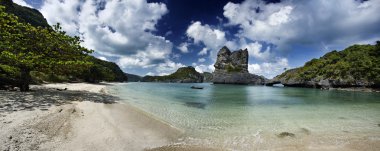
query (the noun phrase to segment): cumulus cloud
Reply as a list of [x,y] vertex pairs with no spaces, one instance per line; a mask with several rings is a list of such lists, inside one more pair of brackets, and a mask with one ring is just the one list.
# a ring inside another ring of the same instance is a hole
[[[212,50],[214,50],[210,52],[210,55],[213,59],[217,58],[216,57],[216,49],[217,50],[221,48],[225,45],[229,45],[229,42],[227,41],[225,36],[225,32],[218,29],[213,28],[206,24],[204,25],[199,21],[195,21],[197,22],[194,22],[187,28],[186,33],[187,36],[193,39],[194,43],[197,44],[203,43],[207,48]],[[215,56],[215,57],[213,57],[211,56]]]
[[199,58],[198,61],[199,62],[201,63],[206,61],[206,59],[204,58]]
[[284,70],[285,68],[288,69],[290,68],[288,62],[289,61],[285,58],[276,58],[276,61],[272,62],[267,62],[251,64],[248,65],[248,70],[251,74],[252,73],[259,75],[262,75],[266,77],[267,78],[272,78],[280,74],[285,71]]
[[206,72],[210,72],[212,73],[215,69],[213,65],[212,64],[210,65],[200,64],[194,63],[192,64],[197,72],[201,73]]
[[166,62],[158,64],[157,66],[155,75],[168,75],[176,71],[178,68],[186,66],[181,63],[176,63],[172,61],[168,60]]
[[203,48],[198,54],[199,56],[206,55],[207,55],[208,48]]
[[41,11],[50,24],[61,23],[63,29],[70,35],[78,35],[84,39],[83,45],[88,48],[93,49],[99,54],[105,56],[116,57],[119,65],[125,68],[144,68],[155,67],[155,64],[166,63],[172,51],[173,44],[164,37],[152,34],[156,29],[155,24],[169,11],[164,3],[149,3],[145,0],[134,0],[112,1],[98,0],[76,1],[66,0],[62,1],[56,0],[46,0],[41,8]]
[[249,43],[243,38],[237,38],[231,41],[227,40],[225,32],[221,30],[212,27],[206,24],[204,25],[203,26],[201,22],[197,21],[197,22],[192,23],[188,28],[186,32],[187,36],[193,39],[193,40],[195,44],[199,43],[203,43],[206,47],[201,50],[198,54],[199,55],[206,55],[209,48],[211,50],[210,55],[211,59],[215,60],[218,51],[224,46],[226,46],[233,50],[243,49],[247,48],[249,52],[250,57],[252,57],[256,59],[263,60],[269,59],[270,55],[270,50],[268,46],[265,50],[261,50],[263,47],[261,43],[257,42]]
[[201,24],[201,22],[197,21],[190,25],[186,31],[187,36],[193,38],[194,42],[197,43],[202,42],[207,46],[213,48],[217,48],[226,43],[225,34],[226,33],[220,30],[211,28],[210,26],[206,24],[204,25]]
[[28,4],[23,0],[13,0],[13,2],[22,6],[33,8],[32,6]]
[[184,42],[186,43],[181,43],[177,48],[183,53],[188,53],[189,52],[188,47],[188,43]]
[[224,7],[224,15],[228,20],[228,25],[238,25],[241,29],[238,35],[254,41],[264,41],[278,46],[278,49],[289,49],[293,45],[298,44],[319,44],[322,42],[327,45],[338,47],[341,45],[345,47],[349,44],[355,43],[364,39],[380,38],[380,11],[380,0],[374,0],[364,1],[352,0],[336,1],[332,2],[327,0],[300,1],[284,0],[279,3],[271,3],[267,4],[261,0],[256,1],[250,0],[246,0],[240,4],[229,2]]

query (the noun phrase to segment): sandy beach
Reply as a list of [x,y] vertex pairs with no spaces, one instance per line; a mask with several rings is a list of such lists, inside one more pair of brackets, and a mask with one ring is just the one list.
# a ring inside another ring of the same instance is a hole
[[[36,85],[32,86],[32,91],[26,92],[0,91],[0,150],[8,151],[21,150],[89,150],[93,151],[114,150],[119,151],[123,150],[138,151],[142,150],[153,151],[207,151],[222,150],[224,149],[206,148],[210,145],[203,145],[196,143],[184,143],[184,132],[129,104],[112,95],[108,92],[107,87],[114,85],[109,83],[94,84],[80,83],[72,84],[54,84]],[[355,134],[351,135],[347,132],[344,136],[350,136],[349,141],[345,143],[337,142],[329,142],[333,140],[345,142],[346,138],[337,137],[337,134],[320,134],[304,129],[303,131],[295,132],[296,137],[284,135],[284,139],[270,133],[262,133],[258,145],[257,142],[249,143],[255,148],[247,147],[241,150],[265,150],[269,149],[278,150],[328,150],[332,151],[347,150],[377,150],[379,147],[379,141],[375,130],[373,138],[371,134]],[[229,147],[219,146],[221,148],[227,148]]]
[[[118,98],[106,94],[106,88],[108,84],[92,84],[79,83],[75,84],[48,84],[40,86],[32,86],[32,91],[23,93],[19,92],[0,91],[0,150],[145,150],[168,145],[181,135],[181,131],[155,119],[133,107],[125,104],[118,103]],[[176,150],[177,146],[169,150]]]

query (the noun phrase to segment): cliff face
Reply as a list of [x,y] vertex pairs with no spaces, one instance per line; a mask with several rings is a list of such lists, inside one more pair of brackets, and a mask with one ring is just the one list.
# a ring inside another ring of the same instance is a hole
[[213,77],[212,73],[208,72],[203,72],[205,73],[202,73],[203,78],[203,82],[212,82]]
[[203,81],[203,77],[200,73],[196,71],[194,67],[189,66],[187,67],[182,67],[180,68],[175,72],[169,75],[163,76],[147,76],[143,77],[142,81],[145,82],[163,82],[182,83],[202,83]]
[[248,73],[248,58],[249,58],[247,49],[243,50],[240,50],[232,52],[226,47],[223,47],[218,53],[216,63],[214,64],[215,70],[213,73],[213,83],[218,84],[257,84],[261,85],[265,83],[266,79],[263,77]]
[[313,59],[301,67],[289,70],[276,77],[266,84],[271,85],[278,83],[291,87],[310,87],[315,88],[358,87],[365,87],[380,88],[380,41],[375,45],[353,45],[341,51],[333,51],[326,54],[322,57],[318,59]]

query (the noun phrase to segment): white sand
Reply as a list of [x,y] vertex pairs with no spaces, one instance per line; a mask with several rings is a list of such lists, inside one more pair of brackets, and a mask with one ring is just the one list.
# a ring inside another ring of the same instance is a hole
[[[9,113],[5,112],[0,112],[0,150],[100,150],[142,150],[167,145],[176,140],[181,134],[181,132],[170,126],[153,118],[137,109],[128,105],[118,103],[112,104],[96,103],[88,101],[74,101],[70,104],[60,105],[53,105],[46,110],[20,110]],[[56,88],[62,89],[86,91],[100,93],[104,93],[107,84],[94,85],[94,84],[77,83],[75,84],[48,84],[41,87],[46,88],[53,88],[51,92],[64,93],[66,91],[58,92]],[[43,91],[26,93],[23,98],[32,99],[36,99],[40,93],[46,93]],[[3,97],[12,93],[10,92],[0,92]],[[85,96],[79,97],[84,100],[92,98],[85,98]],[[42,88],[39,86],[35,86],[31,88]],[[8,99],[14,99],[10,97],[4,97]],[[47,96],[56,97],[52,94]],[[11,92],[16,94],[21,92]],[[69,93],[63,95],[72,95]],[[16,102],[18,98],[14,98]]]

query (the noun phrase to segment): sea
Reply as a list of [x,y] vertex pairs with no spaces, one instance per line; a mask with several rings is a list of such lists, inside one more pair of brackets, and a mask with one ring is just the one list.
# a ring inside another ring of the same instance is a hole
[[[156,83],[132,82],[115,85],[110,88],[111,92],[119,96],[123,102],[133,106],[183,131],[183,136],[175,142],[181,144],[205,146],[236,150],[311,150],[316,149],[329,150],[350,148],[364,146],[370,146],[369,150],[378,149],[380,141],[380,94],[368,92],[354,92],[334,90],[324,90],[308,88],[301,88],[237,85],[223,85],[208,83]],[[201,87],[204,89],[192,89],[191,86]]]

